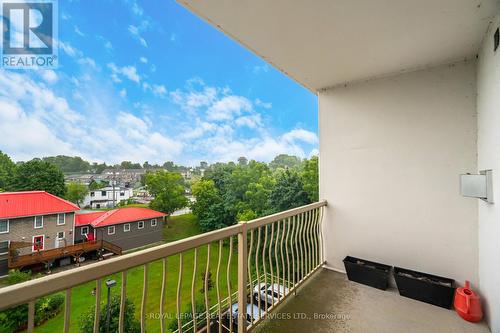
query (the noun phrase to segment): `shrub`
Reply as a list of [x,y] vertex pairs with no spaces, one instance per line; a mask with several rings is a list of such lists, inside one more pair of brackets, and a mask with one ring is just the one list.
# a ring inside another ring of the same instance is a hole
[[19,270],[10,270],[8,274],[7,281],[9,285],[11,285],[31,280],[32,276],[31,271],[25,272],[23,272]]
[[[196,301],[195,306],[195,315],[197,320],[197,324],[198,330],[206,325],[205,308],[204,303]],[[185,312],[180,314],[181,318],[181,325],[183,326],[192,321],[193,321],[192,303],[188,303],[185,309]],[[176,317],[175,320],[171,321],[168,327],[174,333],[178,328],[178,322]],[[188,326],[182,331],[188,333],[193,333],[193,327],[189,327],[192,325],[186,325]]]
[[[134,304],[128,299],[125,300],[124,327],[124,332],[129,333],[137,333],[141,331],[140,326],[140,322],[136,319],[134,314],[135,310]],[[110,321],[109,332],[118,332],[118,328],[120,307],[120,297],[115,295],[111,297],[110,308]],[[81,333],[93,333],[95,306],[93,306],[85,313],[80,318],[79,326]],[[101,304],[100,310],[99,331],[104,333],[106,330],[106,303]]]
[[[55,316],[60,312],[65,299],[64,295],[60,294],[60,293],[38,299],[35,303],[35,327],[40,325],[49,319]],[[7,329],[9,331],[18,331],[27,327],[28,315],[28,304],[24,304],[8,309],[0,313],[0,327]]]

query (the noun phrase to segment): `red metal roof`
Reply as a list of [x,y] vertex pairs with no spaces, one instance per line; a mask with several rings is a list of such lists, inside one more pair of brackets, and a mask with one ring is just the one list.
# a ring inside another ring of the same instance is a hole
[[75,226],[88,225],[90,225],[92,221],[93,221],[107,212],[103,211],[100,211],[98,212],[84,213],[80,213],[75,215]]
[[59,213],[74,212],[81,209],[77,205],[44,191],[25,191],[21,192],[8,192],[0,193],[0,219],[23,217]]
[[159,218],[166,216],[167,214],[146,208],[132,207],[125,208],[119,208],[104,212],[99,212],[83,214],[76,214],[75,226],[87,225],[91,225],[94,227],[101,227],[111,225],[120,224],[128,222],[138,221]]

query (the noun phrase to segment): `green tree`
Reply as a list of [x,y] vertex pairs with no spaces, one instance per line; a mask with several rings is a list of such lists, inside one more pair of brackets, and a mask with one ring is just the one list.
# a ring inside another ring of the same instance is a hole
[[71,183],[66,184],[66,199],[76,204],[80,207],[89,191],[88,187],[84,184],[73,182],[69,182]]
[[199,219],[200,228],[204,231],[209,231],[226,227],[235,223],[235,218],[230,211],[226,209],[223,199],[213,180],[206,180],[202,179],[192,185],[192,192],[196,199],[196,200],[191,206],[193,212]]
[[35,159],[28,162],[20,164],[17,168],[17,171],[13,180],[12,189],[16,191],[43,190],[60,197],[64,197],[66,191],[64,179],[64,175],[58,167],[48,162],[42,161],[38,159]]
[[91,170],[93,173],[100,174],[106,169],[109,167],[104,163],[101,164],[94,162],[91,167]]
[[184,181],[181,174],[172,172],[162,171],[146,173],[146,186],[150,194],[154,196],[153,200],[150,204],[151,208],[170,214],[176,210],[186,207],[188,203],[185,193]]
[[163,168],[167,170],[168,171],[175,171],[177,170],[177,166],[172,161],[168,161],[163,164]]
[[74,157],[62,155],[47,157],[42,158],[43,161],[48,162],[57,166],[62,171],[66,173],[71,172],[88,172],[91,168],[90,163],[77,156]]
[[[136,333],[141,332],[140,323],[135,317],[135,306],[128,298],[125,300],[124,323],[124,332],[129,333]],[[109,332],[118,332],[119,319],[120,315],[120,297],[116,295],[111,297],[110,308],[110,319]],[[92,333],[93,331],[95,310],[95,305],[94,305],[80,317],[79,326],[81,333]],[[106,333],[106,304],[101,304],[100,308],[99,327],[99,332]]]
[[121,167],[123,169],[141,169],[142,167],[140,163],[133,163],[130,161],[122,161],[120,165],[118,166]]
[[273,161],[268,165],[273,169],[284,168],[288,168],[292,169],[300,167],[301,163],[301,159],[298,157],[285,154],[281,154],[277,156],[273,159]]
[[11,189],[11,184],[16,172],[16,166],[10,158],[9,156],[0,151],[0,191],[7,191]]
[[249,209],[238,213],[237,218],[238,221],[249,221],[254,219],[258,217],[256,213],[253,210]]
[[307,193],[310,201],[315,202],[319,200],[319,179],[318,160],[318,156],[314,156],[310,159],[304,161],[303,169],[300,175],[303,183],[304,189]]
[[276,185],[271,194],[270,195],[270,205],[273,211],[277,212],[286,210],[308,204],[311,202],[304,188],[300,177],[297,172],[289,170],[278,172],[276,179]]

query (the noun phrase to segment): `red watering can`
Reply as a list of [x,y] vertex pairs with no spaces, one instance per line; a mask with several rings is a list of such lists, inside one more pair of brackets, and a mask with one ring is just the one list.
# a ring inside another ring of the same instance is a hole
[[470,282],[466,281],[464,287],[457,288],[455,293],[454,306],[457,313],[464,319],[471,322],[479,322],[482,318],[483,314],[480,301],[480,297],[470,288]]

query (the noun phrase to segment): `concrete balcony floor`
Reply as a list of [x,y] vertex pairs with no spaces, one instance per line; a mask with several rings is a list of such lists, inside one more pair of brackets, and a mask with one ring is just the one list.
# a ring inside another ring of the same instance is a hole
[[[453,310],[449,310],[400,296],[395,288],[383,291],[360,284],[348,281],[346,275],[328,270],[323,269],[314,276],[298,291],[296,296],[292,296],[281,305],[273,312],[274,318],[268,318],[254,328],[253,332],[259,333],[276,332],[290,333],[295,332],[310,332],[314,333],[327,332],[341,332],[360,333],[368,332],[399,333],[403,332],[448,333],[482,333],[489,332],[486,323],[474,324],[462,320]],[[315,314],[330,316],[328,318],[314,319]],[[293,318],[294,316],[307,316],[307,319]],[[292,318],[287,320],[288,314]]]

